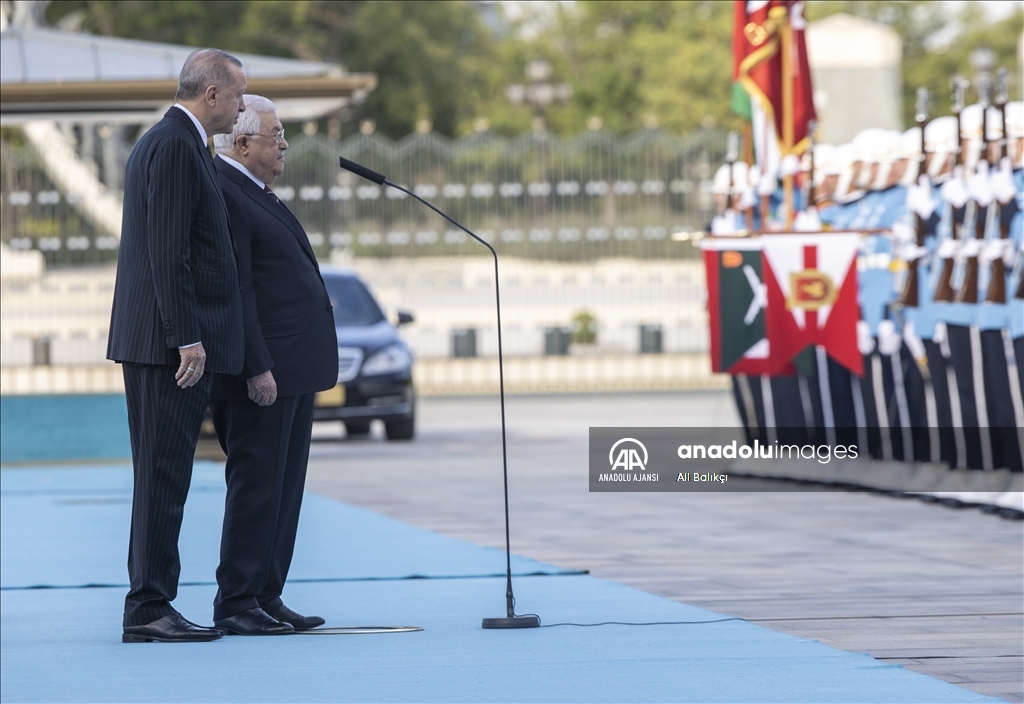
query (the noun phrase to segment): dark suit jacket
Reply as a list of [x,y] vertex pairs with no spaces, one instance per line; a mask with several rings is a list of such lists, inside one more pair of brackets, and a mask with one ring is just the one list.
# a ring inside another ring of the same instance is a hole
[[126,167],[122,230],[108,344],[107,357],[115,361],[176,366],[181,362],[177,347],[202,341],[207,355],[206,372],[239,373],[243,358],[243,330],[241,297],[225,205],[210,155],[189,115],[172,107],[160,122],[139,139],[130,156]]
[[214,161],[223,190],[237,257],[242,294],[245,335],[245,357],[242,372],[238,377],[218,376],[214,383],[213,399],[240,400],[249,398],[245,381],[271,368],[277,384],[279,396],[297,395],[328,389],[336,384],[338,372],[337,341],[332,307],[314,254],[302,226],[282,203],[277,202],[246,175],[220,158]]

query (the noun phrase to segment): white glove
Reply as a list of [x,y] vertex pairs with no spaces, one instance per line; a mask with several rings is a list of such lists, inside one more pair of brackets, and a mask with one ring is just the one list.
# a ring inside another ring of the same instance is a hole
[[873,352],[875,344],[869,325],[866,321],[860,320],[857,324],[857,333],[858,349],[863,356],[869,355]]
[[799,172],[799,161],[795,155],[791,154],[783,158],[780,167],[781,176],[792,176]]
[[900,349],[902,341],[900,334],[896,332],[894,323],[890,320],[884,320],[879,323],[878,330],[878,348],[880,353],[887,356],[897,353]]
[[739,206],[740,210],[746,210],[753,207],[757,204],[756,196],[753,188],[748,186],[742,189],[740,193]]
[[976,170],[968,177],[967,184],[967,190],[971,197],[977,204],[983,208],[987,207],[994,200],[994,195],[990,177],[988,163],[984,159],[978,162]]
[[1007,204],[1016,194],[1016,189],[1013,178],[1012,170],[1012,166],[1008,157],[1003,157],[1000,162],[998,170],[990,178],[991,188],[995,198],[1002,204]]
[[944,201],[958,208],[963,206],[967,202],[969,195],[963,177],[963,167],[959,165],[955,167],[951,178],[944,183],[940,192]]
[[895,240],[900,243],[905,243],[914,241],[916,237],[916,233],[914,229],[909,226],[906,222],[898,221],[892,225],[892,233]]
[[762,175],[757,187],[758,194],[762,196],[769,196],[775,193],[778,187],[777,180],[774,175],[766,173]]
[[943,259],[949,259],[957,256],[961,246],[961,241],[949,238],[942,241],[939,246],[937,252],[938,256]]
[[928,252],[926,248],[917,246],[915,242],[905,242],[900,249],[901,258],[905,261],[909,262],[913,262],[926,256]]
[[822,227],[822,223],[816,209],[812,207],[807,210],[798,213],[794,221],[793,230],[799,232],[814,232],[821,231]]
[[964,242],[959,252],[959,256],[966,258],[979,256],[982,248],[982,241],[973,238]]
[[921,176],[917,184],[908,187],[907,192],[906,207],[911,211],[918,215],[923,219],[928,219],[935,210],[936,204],[933,196],[931,184],[927,176]]
[[729,235],[734,234],[735,230],[733,219],[731,216],[731,211],[727,211],[724,215],[713,217],[711,224],[711,235]]
[[1008,267],[1012,266],[1014,254],[1014,250],[1012,241],[1008,239],[989,239],[983,246],[979,255],[979,260],[983,263],[987,264],[1001,258],[1004,264]]

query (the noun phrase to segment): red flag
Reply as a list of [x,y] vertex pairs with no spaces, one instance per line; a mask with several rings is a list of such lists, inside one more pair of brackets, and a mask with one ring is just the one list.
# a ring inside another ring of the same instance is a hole
[[[804,0],[735,0],[733,42],[733,111],[750,119],[750,105],[744,106],[743,93],[757,103],[774,124],[782,155],[803,153],[809,144],[808,122],[816,118],[805,37],[806,22],[803,15]],[[782,35],[789,30],[789,79],[792,92],[792,115],[788,115],[792,125],[792,146],[787,148],[785,137],[783,84]]]
[[863,376],[863,362],[857,343],[858,302],[857,263],[860,237],[857,233],[799,234],[766,235],[762,237],[763,270],[768,299],[766,327],[774,358],[789,361],[809,345],[821,344],[831,357],[858,376]]

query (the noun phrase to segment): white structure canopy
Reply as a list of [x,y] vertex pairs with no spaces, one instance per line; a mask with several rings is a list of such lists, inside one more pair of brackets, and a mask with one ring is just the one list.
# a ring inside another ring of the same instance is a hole
[[[0,35],[0,124],[9,125],[42,119],[82,123],[95,122],[137,124],[155,122],[172,102],[181,66],[194,47],[140,41],[30,27],[8,26]],[[375,74],[348,74],[341,65],[235,53],[243,63],[247,75],[249,92],[266,96],[277,103],[282,120],[312,119],[336,110],[352,101],[358,102],[377,85]]]

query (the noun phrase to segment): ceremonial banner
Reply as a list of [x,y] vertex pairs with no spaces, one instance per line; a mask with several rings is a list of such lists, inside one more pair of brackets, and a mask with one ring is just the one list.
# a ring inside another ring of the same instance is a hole
[[[735,0],[734,9],[732,110],[737,114],[756,123],[757,112],[761,111],[766,124],[773,125],[782,156],[803,153],[809,144],[808,123],[816,118],[805,38],[804,2],[800,0]],[[783,81],[788,81],[792,91],[792,115],[788,115],[792,128],[792,143],[787,147],[785,140]],[[790,31],[789,77],[783,77],[782,44],[781,39],[783,31]],[[769,154],[773,145],[759,145],[758,150],[764,155]],[[761,140],[755,129],[755,139]]]
[[760,374],[786,365],[786,360],[773,360],[765,324],[766,289],[763,282],[761,244],[759,239],[739,238],[715,238],[702,241],[708,291],[708,303],[712,368],[713,372]]
[[[858,376],[863,376],[862,358],[857,343],[858,302],[857,259],[861,236],[854,233],[769,234],[761,237],[764,281],[767,288],[766,332],[771,343],[773,359],[789,361],[809,345],[822,345],[831,357]],[[768,373],[783,373],[780,365],[774,366]]]

